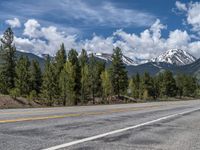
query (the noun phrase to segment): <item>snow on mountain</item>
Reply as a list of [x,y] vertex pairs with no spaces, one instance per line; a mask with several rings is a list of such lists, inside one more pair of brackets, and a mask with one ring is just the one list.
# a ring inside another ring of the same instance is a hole
[[152,62],[163,62],[176,65],[179,66],[180,66],[192,63],[196,61],[197,59],[193,56],[187,52],[183,50],[179,49],[171,49],[169,50],[157,57],[150,60]]
[[[112,54],[102,53],[94,53],[94,56],[100,59],[102,59],[106,61],[112,61]],[[137,65],[139,64],[132,59],[124,55],[123,54],[122,59],[124,64],[129,65],[127,66],[134,65],[134,66]]]

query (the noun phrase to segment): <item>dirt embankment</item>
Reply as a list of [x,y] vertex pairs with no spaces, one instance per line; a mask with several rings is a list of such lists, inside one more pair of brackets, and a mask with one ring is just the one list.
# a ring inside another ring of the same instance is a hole
[[34,107],[38,107],[42,106],[32,101],[30,101],[24,98],[20,98],[14,99],[9,96],[5,95],[0,95],[0,108],[25,108]]

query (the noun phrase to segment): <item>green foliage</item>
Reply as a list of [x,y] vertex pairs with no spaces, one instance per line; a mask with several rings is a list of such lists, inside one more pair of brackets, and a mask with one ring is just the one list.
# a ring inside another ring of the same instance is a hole
[[81,55],[80,55],[79,59],[81,70],[81,102],[82,104],[86,102],[87,102],[87,100],[89,96],[89,73],[88,62],[88,58],[86,50],[82,49]]
[[24,96],[29,94],[30,90],[30,63],[27,57],[25,57],[21,56],[17,62],[16,69],[16,74],[15,85],[17,89],[19,89],[21,97],[22,96]]
[[53,99],[54,97],[55,99],[56,93],[56,76],[54,71],[54,67],[51,61],[49,55],[46,60],[44,74],[43,74],[42,91],[42,96],[46,99],[45,103],[50,106],[52,106],[54,102]]
[[[66,55],[66,51],[63,43],[62,43],[59,50],[57,52],[55,58],[54,65],[55,77],[56,75],[55,80],[55,84],[56,82],[55,87],[55,93],[56,97],[60,97],[60,93],[61,95],[60,91],[61,91],[59,87],[59,80],[60,74],[63,69],[64,65],[66,62],[67,57]],[[57,102],[60,103],[60,101]]]
[[1,39],[2,46],[1,44],[0,48],[0,52],[1,58],[3,62],[1,65],[1,79],[5,80],[0,84],[6,83],[2,86],[5,87],[0,91],[4,92],[4,94],[8,93],[9,90],[13,88],[14,88],[15,84],[14,85],[15,75],[16,57],[15,58],[16,49],[14,45],[13,44],[13,40],[14,36],[11,28],[8,28],[4,33],[3,37]]
[[81,67],[81,103],[87,102],[87,100],[89,96],[89,72],[88,65],[85,65]]
[[14,88],[9,90],[9,94],[12,98],[16,100],[16,98],[20,96],[20,90],[18,88]]
[[90,89],[93,101],[93,105],[95,102],[95,97],[98,96],[102,96],[101,78],[100,76],[101,76],[102,71],[106,70],[105,69],[105,64],[101,62],[97,61],[96,60],[93,54],[92,54],[90,58],[89,65],[89,75],[90,85]]
[[172,97],[176,96],[177,92],[176,82],[173,76],[172,72],[171,72],[167,70],[167,71],[164,72],[162,76],[163,78],[161,83],[160,84],[160,89],[161,87],[160,92],[160,93],[162,97]]
[[131,96],[137,99],[138,97],[139,99],[140,93],[140,75],[137,73],[136,75],[132,77],[129,81],[129,88]]
[[107,101],[107,99],[112,93],[112,84],[111,84],[109,72],[106,70],[101,73],[101,78],[102,82],[100,83],[102,83],[103,95],[103,99],[106,99]]
[[182,74],[184,75],[179,74],[178,76],[177,74],[176,81],[176,82],[178,90],[178,94],[181,98],[181,96],[185,96],[192,97],[196,95],[197,87],[198,89],[198,84],[197,80],[193,77],[189,75],[186,75]]
[[37,92],[34,90],[33,89],[30,93],[28,98],[30,99],[28,100],[35,101],[38,96],[37,97]]
[[81,70],[78,58],[78,54],[76,50],[75,49],[71,49],[68,54],[68,61],[70,62],[73,67],[72,67],[75,71],[75,76],[74,74],[75,78],[75,88],[74,86],[75,90],[74,88],[75,92],[75,97],[76,101],[75,99],[75,104],[78,104],[80,98],[81,86]]
[[128,78],[126,69],[124,64],[123,63],[122,57],[122,53],[121,49],[117,47],[117,48],[113,50],[112,60],[111,71],[111,80],[113,87],[114,94],[115,94],[119,96],[121,94],[125,92],[128,86]]
[[71,105],[75,105],[77,104],[76,93],[76,88],[75,90],[76,82],[76,72],[75,68],[72,64],[71,62],[66,62],[65,66],[64,67],[64,72],[66,75],[66,80],[65,85],[66,89],[66,93],[68,101],[68,104]]
[[31,66],[31,72],[30,74],[31,78],[30,76],[31,84],[31,90],[35,91],[37,95],[40,93],[42,84],[42,74],[41,69],[39,65],[39,62],[35,60],[33,60]]
[[141,83],[140,88],[141,86],[140,91],[141,89],[140,94],[141,92],[140,97],[140,98],[145,99],[145,100],[154,98],[154,85],[153,80],[149,74],[148,73],[144,73],[143,77],[142,75]]

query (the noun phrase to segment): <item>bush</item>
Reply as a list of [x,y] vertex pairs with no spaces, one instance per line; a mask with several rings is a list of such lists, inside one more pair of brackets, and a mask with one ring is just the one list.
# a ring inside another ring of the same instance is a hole
[[16,98],[20,96],[20,90],[18,88],[14,88],[9,91],[9,95],[14,99],[16,100]]
[[37,99],[37,92],[34,90],[32,90],[29,95],[29,100],[35,100],[36,97]]

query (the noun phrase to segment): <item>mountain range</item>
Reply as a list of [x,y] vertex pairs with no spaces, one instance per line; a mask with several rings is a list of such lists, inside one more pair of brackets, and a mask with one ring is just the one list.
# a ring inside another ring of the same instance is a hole
[[[175,74],[180,73],[191,74],[197,76],[200,80],[200,59],[196,59],[195,57],[183,50],[179,49],[171,49],[157,57],[149,60],[138,59],[138,58],[134,59],[134,60],[124,55],[122,57],[124,63],[127,69],[129,76],[133,75],[137,73],[142,74],[146,72],[150,73],[151,75],[155,75],[165,70],[169,70],[173,72]],[[45,58],[46,55],[38,56],[34,54],[17,51],[16,55],[19,57],[22,55],[26,56],[31,60],[35,59],[39,62],[42,69],[44,68]],[[106,67],[110,65],[112,61],[112,54],[100,53],[94,53],[94,56],[97,60],[102,61],[106,63]],[[89,57],[92,55],[88,53]]]

